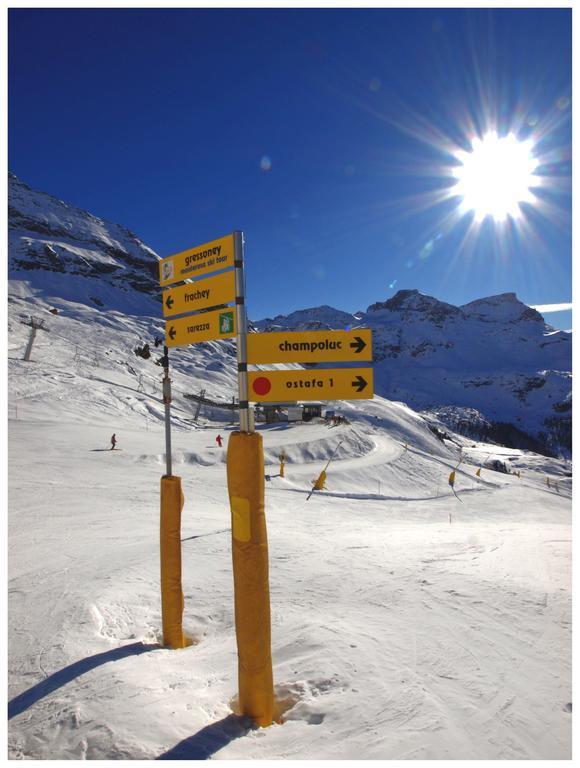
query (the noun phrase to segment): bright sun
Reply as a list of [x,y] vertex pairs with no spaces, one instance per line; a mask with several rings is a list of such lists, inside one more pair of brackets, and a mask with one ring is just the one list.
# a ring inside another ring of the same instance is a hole
[[472,148],[470,152],[460,151],[455,155],[462,165],[453,169],[453,174],[458,182],[451,188],[452,194],[462,196],[461,208],[465,211],[473,211],[478,222],[490,214],[496,222],[505,220],[508,215],[517,220],[521,214],[520,203],[535,201],[530,189],[537,185],[538,177],[533,174],[539,163],[531,154],[532,143],[528,141],[518,141],[512,133],[500,139],[496,133],[488,133],[481,139],[477,138],[472,141]]

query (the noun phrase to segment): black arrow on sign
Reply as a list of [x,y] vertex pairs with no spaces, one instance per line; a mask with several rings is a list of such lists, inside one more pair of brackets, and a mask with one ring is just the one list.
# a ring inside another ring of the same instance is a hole
[[357,392],[361,392],[365,389],[367,385],[367,381],[361,376],[357,374],[355,381],[351,382],[351,385],[356,388]]
[[173,305],[174,301],[172,297],[170,296],[168,296],[166,300],[166,305],[168,309],[171,309]]
[[366,346],[366,342],[360,337],[356,336],[358,337],[355,337],[355,341],[350,343],[350,347],[354,349],[357,354],[361,352]]
[[175,338],[176,334],[176,332],[173,326],[170,327],[168,334],[172,341]]

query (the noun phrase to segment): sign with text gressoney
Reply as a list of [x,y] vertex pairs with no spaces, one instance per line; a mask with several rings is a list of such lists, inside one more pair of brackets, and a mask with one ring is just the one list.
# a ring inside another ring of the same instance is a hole
[[230,271],[199,281],[178,286],[162,292],[163,316],[168,317],[197,311],[229,303],[235,301],[235,271]]
[[272,402],[369,399],[373,397],[373,368],[339,368],[338,369],[282,370],[254,371],[248,373],[249,389],[249,400],[256,402]]
[[351,331],[319,331],[297,332],[291,331],[249,334],[247,340],[248,363],[253,364],[302,362],[300,363],[317,362],[372,361],[372,334],[370,328]]
[[159,261],[159,271],[161,287],[205,274],[234,266],[234,237],[232,233],[224,237],[184,251],[163,259]]
[[167,320],[165,324],[165,344],[169,347],[183,346],[205,341],[229,338],[236,336],[235,309],[232,307],[191,315],[181,318]]

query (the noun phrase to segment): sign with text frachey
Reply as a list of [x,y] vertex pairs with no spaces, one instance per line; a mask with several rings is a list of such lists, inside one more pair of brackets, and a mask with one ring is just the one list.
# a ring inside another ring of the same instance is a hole
[[[236,336],[235,308],[226,306],[235,300],[234,255],[234,239],[232,234],[182,252],[159,261],[161,287],[181,281],[180,286],[173,286],[162,294],[163,315],[167,318],[165,325],[165,344],[169,347],[183,346],[205,341],[229,338]],[[201,280],[196,279],[192,282],[189,278],[197,278],[200,274],[228,270]]]
[[234,271],[232,270],[206,279],[174,287],[162,293],[163,313],[165,317],[185,314],[226,304],[235,300],[235,284]]

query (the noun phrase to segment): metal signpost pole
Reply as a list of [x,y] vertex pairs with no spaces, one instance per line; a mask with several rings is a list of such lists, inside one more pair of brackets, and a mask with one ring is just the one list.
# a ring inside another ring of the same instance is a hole
[[171,381],[169,377],[169,366],[168,347],[164,345],[163,368],[164,372],[163,385],[163,399],[165,411],[165,431],[166,453],[166,476],[171,477],[172,475],[171,437],[170,405],[171,403]]
[[247,315],[245,303],[245,284],[243,267],[244,263],[243,255],[244,251],[243,233],[237,230],[234,234],[234,253],[236,304],[237,353],[238,371],[239,407],[240,431],[245,433],[253,431],[250,422],[248,396],[247,351]]

